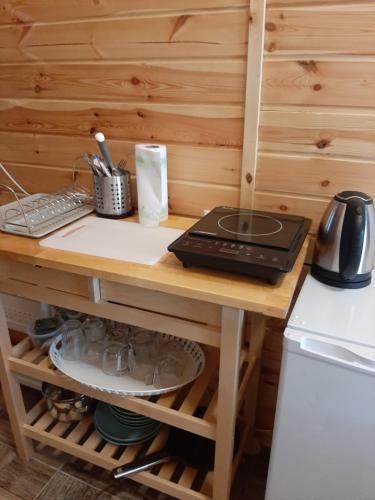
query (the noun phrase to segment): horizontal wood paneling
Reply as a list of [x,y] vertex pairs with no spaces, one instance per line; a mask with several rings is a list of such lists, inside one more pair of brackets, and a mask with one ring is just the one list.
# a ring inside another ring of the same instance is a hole
[[341,60],[320,60],[315,58],[307,60],[267,60],[264,66],[263,93],[263,104],[275,103],[279,104],[308,105],[321,106],[325,105],[332,106],[375,107],[375,61],[371,61],[359,59]]
[[352,6],[365,5],[367,6],[372,5],[372,0],[357,0],[354,5],[353,0],[269,0],[268,6],[270,9],[275,8],[279,8],[280,6],[293,8],[297,7],[316,6],[320,7],[325,6],[332,6],[336,9],[340,9],[342,6]]
[[248,13],[246,8],[234,11],[203,13],[199,12],[187,15],[169,15],[122,19],[103,19],[99,21],[87,21],[51,24],[34,24],[26,26],[8,26],[0,28],[0,60],[5,61],[40,60],[47,61],[70,60],[137,59],[210,57],[231,57],[246,56],[247,50]]
[[[170,180],[168,184],[169,190],[169,205],[170,211],[177,214],[185,215],[202,216],[204,209],[211,209],[217,206],[222,205],[234,206],[239,204],[239,186],[229,186],[173,180]],[[38,167],[34,165],[22,165],[14,164],[9,170],[16,179],[20,179],[24,188],[30,193],[41,192],[53,192],[72,185],[72,173],[70,169],[64,169],[57,167],[52,168],[46,167]],[[76,180],[77,184],[92,191],[92,175],[87,171],[79,171]],[[133,176],[132,181],[132,187],[133,203],[136,208],[137,204],[136,185],[136,180]],[[0,183],[10,184],[4,174],[0,171]],[[9,200],[8,195],[5,199]]]
[[0,66],[0,98],[21,98],[91,100],[129,102],[133,101],[144,102],[189,103],[221,103],[230,104],[243,102],[244,94],[245,60],[219,61],[210,63],[197,61],[184,61],[162,62],[155,64],[120,64],[116,63],[94,64],[35,64]]
[[277,105],[270,106],[264,105],[261,117],[261,127],[260,146],[262,150],[286,152],[317,153],[327,155],[374,158],[375,113],[372,109],[358,110],[335,108],[284,107]]
[[311,219],[313,221],[309,232],[316,233],[323,214],[330,200],[329,198],[317,197],[311,197],[300,195],[301,196],[263,191],[256,191],[255,196],[255,208],[259,210],[265,210],[277,213],[291,214],[304,216]]
[[4,131],[50,133],[82,136],[86,137],[98,130],[102,131],[110,138],[124,139],[145,142],[176,142],[205,145],[241,146],[243,131],[242,106],[217,106],[213,107],[205,106],[143,104],[139,107],[129,104],[68,101],[2,100],[0,104],[0,130]]
[[353,54],[358,53],[375,55],[375,27],[374,23],[375,5],[369,6],[365,9],[356,10],[349,7],[346,12],[344,7],[328,9],[298,9],[294,10],[278,9],[269,9],[267,18],[266,29],[267,34],[265,47],[267,52],[275,54],[280,53],[320,53]]
[[257,189],[262,190],[271,190],[283,193],[302,193],[315,196],[327,196],[331,197],[343,190],[356,190],[366,192],[375,198],[375,161],[366,161],[323,158],[318,156],[269,154],[264,153],[259,155],[257,175]]
[[[14,163],[30,163],[47,166],[51,168],[58,167],[68,168],[73,166],[74,158],[81,156],[83,152],[97,152],[96,142],[90,137],[76,137],[56,135],[0,132],[0,158],[6,166],[10,166]],[[167,144],[168,152],[168,176],[172,179],[205,182],[237,186],[240,182],[241,158],[241,149],[209,147],[201,147],[190,145],[181,145]],[[134,156],[135,143],[122,140],[110,140],[110,146],[113,160],[117,162],[122,158],[126,159],[128,169],[135,174]],[[77,160],[76,164],[78,168],[86,170],[88,166],[81,160]]]
[[189,0],[189,3],[184,0],[158,0],[156,3],[155,0],[102,0],[98,1],[86,0],[48,0],[48,6],[45,0],[0,0],[0,6],[1,14],[0,23],[12,23],[16,24],[32,22],[36,21],[40,22],[63,21],[75,20],[78,18],[92,18],[106,16],[123,16],[150,11],[155,11],[159,12],[175,10],[200,9],[214,9],[246,6],[247,2],[243,0],[231,0],[230,6],[228,0]]

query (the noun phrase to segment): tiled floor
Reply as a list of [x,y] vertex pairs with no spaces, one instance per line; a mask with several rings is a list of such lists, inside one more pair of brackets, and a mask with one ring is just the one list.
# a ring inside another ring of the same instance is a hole
[[[0,398],[0,500],[139,500],[171,500],[167,496],[138,484],[130,480],[115,481],[109,472],[87,463],[38,444],[35,455],[27,464],[17,458],[6,412],[2,401]],[[244,457],[233,486],[232,495],[232,500],[263,500],[268,461],[268,453],[263,452],[255,457]]]

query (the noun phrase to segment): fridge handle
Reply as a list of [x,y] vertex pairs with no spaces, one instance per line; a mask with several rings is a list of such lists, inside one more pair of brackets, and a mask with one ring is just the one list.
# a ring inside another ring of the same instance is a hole
[[375,360],[369,359],[359,355],[346,348],[331,343],[305,337],[300,342],[300,349],[323,358],[338,362],[339,363],[353,366],[354,365],[367,369],[375,370]]

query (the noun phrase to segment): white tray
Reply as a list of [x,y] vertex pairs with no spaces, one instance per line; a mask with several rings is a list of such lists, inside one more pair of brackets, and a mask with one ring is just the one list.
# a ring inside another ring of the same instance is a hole
[[171,387],[161,389],[134,379],[127,374],[119,377],[107,375],[101,370],[100,366],[92,365],[82,362],[65,360],[61,355],[60,351],[61,347],[61,335],[57,336],[50,348],[49,355],[52,362],[60,371],[69,377],[97,390],[114,394],[132,396],[148,396],[166,393],[173,391],[195,380],[203,371],[205,364],[205,356],[203,351],[197,343],[184,339],[165,334],[161,334],[162,341],[174,340],[182,344],[186,353],[188,354],[188,361],[184,371],[182,382],[178,385]]

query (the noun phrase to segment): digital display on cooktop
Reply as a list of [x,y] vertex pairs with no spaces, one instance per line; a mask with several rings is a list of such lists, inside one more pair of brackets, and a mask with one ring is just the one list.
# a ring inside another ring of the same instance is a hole
[[283,249],[287,250],[291,248],[304,219],[302,217],[286,216],[275,214],[267,214],[260,212],[244,210],[240,210],[234,211],[225,207],[214,209],[214,210],[192,227],[189,234],[229,240]]

